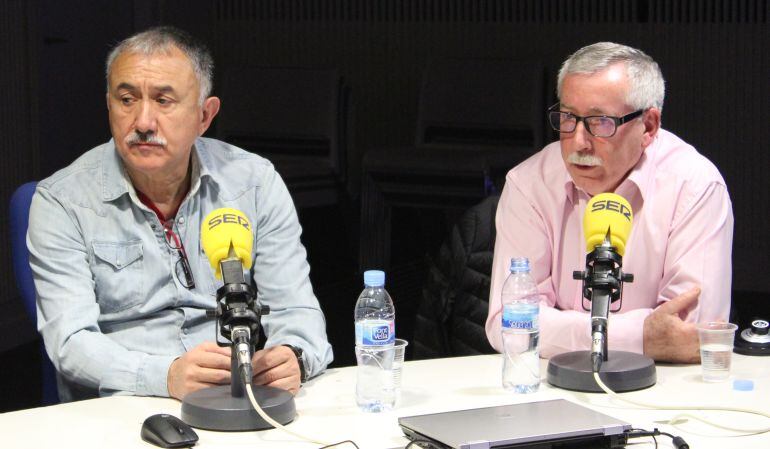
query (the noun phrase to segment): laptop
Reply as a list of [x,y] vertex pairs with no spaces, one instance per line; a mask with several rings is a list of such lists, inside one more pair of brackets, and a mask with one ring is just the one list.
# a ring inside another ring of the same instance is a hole
[[439,448],[450,449],[569,448],[617,448],[625,446],[626,438],[624,432],[631,429],[631,425],[627,423],[563,399],[446,412],[404,417],[399,418],[399,424],[409,440],[425,440]]

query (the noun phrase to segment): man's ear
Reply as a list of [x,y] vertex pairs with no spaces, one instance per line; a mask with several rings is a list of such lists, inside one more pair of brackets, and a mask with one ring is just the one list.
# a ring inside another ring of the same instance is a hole
[[105,98],[108,111],[110,110],[110,95],[108,91],[105,95]]
[[219,111],[221,103],[220,98],[212,96],[207,98],[204,102],[201,108],[202,114],[201,121],[199,125],[199,136],[204,134],[209,127],[213,119]]
[[642,143],[643,147],[645,148],[651,144],[654,140],[660,127],[661,119],[661,113],[659,109],[653,107],[644,112],[642,118],[644,126],[644,131]]

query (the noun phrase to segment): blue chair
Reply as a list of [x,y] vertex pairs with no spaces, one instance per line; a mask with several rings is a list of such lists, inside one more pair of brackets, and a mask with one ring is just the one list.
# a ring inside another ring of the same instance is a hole
[[[35,327],[37,323],[36,296],[32,273],[29,263],[29,256],[26,244],[26,236],[29,220],[30,203],[36,187],[37,182],[31,182],[21,185],[11,196],[9,211],[12,259],[17,288],[29,317]],[[41,351],[42,391],[42,401],[44,405],[59,404],[56,371],[49,358],[41,340],[40,347]]]

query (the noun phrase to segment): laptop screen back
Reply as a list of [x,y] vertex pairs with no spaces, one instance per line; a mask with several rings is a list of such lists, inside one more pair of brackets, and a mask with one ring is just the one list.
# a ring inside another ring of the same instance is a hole
[[410,439],[425,438],[455,449],[525,447],[530,443],[570,440],[576,440],[618,435],[631,428],[630,424],[562,399],[455,411],[399,418],[399,424]]

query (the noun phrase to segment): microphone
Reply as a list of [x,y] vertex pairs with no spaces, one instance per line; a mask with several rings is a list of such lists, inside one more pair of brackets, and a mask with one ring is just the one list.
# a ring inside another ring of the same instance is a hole
[[[230,208],[219,208],[208,214],[201,225],[201,243],[217,279],[222,279],[224,284],[217,292],[218,305],[214,314],[217,318],[218,333],[231,342],[233,347],[233,371],[241,374],[243,384],[249,382],[252,376],[251,357],[259,334],[260,316],[269,313],[269,309],[259,306],[255,300],[256,296],[252,289],[245,281],[243,272],[252,266],[252,258],[253,238],[251,225],[247,217],[241,211]],[[232,381],[233,396],[242,396],[244,391],[240,382]],[[219,301],[224,298],[224,305]]]
[[[622,300],[622,282],[633,282],[633,274],[622,273],[622,258],[631,229],[633,217],[631,207],[627,200],[621,196],[613,193],[603,193],[593,197],[587,204],[583,223],[587,253],[585,271],[574,271],[573,278],[583,281],[583,296],[590,301],[592,343],[591,348],[591,365],[594,372],[599,372],[603,361],[607,361],[607,344],[608,320],[610,304],[618,300]],[[584,305],[584,310],[590,310]]]
[[547,378],[550,385],[571,390],[593,392],[605,392],[595,381],[595,376],[600,376],[602,382],[615,392],[633,391],[649,387],[656,383],[656,373],[654,361],[642,354],[619,350],[608,351],[608,323],[610,304],[619,300],[618,311],[622,306],[622,296],[623,282],[633,282],[633,275],[621,272],[622,262],[633,219],[633,213],[627,200],[615,193],[603,193],[593,197],[588,203],[584,215],[583,226],[587,252],[585,270],[573,272],[573,278],[582,281],[582,297],[590,301],[590,309],[583,303],[583,309],[591,313],[591,351],[572,351],[556,355],[549,360]]
[[[216,342],[221,346],[230,345],[232,349],[231,362],[232,379],[229,387],[225,385],[210,387],[195,391],[184,397],[181,412],[183,421],[196,428],[220,431],[240,431],[268,429],[274,426],[255,411],[246,393],[247,386],[251,386],[256,401],[264,412],[275,421],[283,425],[292,421],[297,415],[293,395],[288,391],[266,385],[251,385],[253,374],[251,359],[257,346],[261,324],[261,316],[269,314],[269,307],[258,304],[256,292],[245,280],[244,272],[252,267],[253,236],[251,223],[243,212],[230,208],[221,208],[213,211],[206,216],[201,225],[201,244],[217,279],[221,279],[224,285],[217,290],[215,309],[207,311],[207,316],[216,318]],[[219,336],[226,338],[226,342],[220,341]]]

